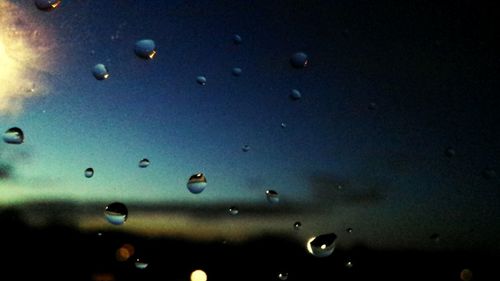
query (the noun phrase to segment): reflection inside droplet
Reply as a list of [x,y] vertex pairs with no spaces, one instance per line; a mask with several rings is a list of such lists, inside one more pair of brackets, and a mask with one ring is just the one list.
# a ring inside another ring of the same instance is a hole
[[4,132],[3,137],[4,142],[10,144],[22,144],[24,141],[24,134],[22,130],[20,128],[16,127],[11,127],[13,128],[10,128]]
[[332,254],[335,248],[335,242],[337,238],[336,234],[332,233],[328,233],[330,234],[325,234],[314,237],[308,240],[307,245],[306,245],[308,252],[314,256],[319,257],[326,257]]
[[46,11],[50,11],[55,9],[61,4],[61,0],[36,0],[35,3],[36,7],[40,10]]
[[207,81],[205,76],[198,76],[196,79],[197,83],[201,85],[206,85],[206,83]]
[[307,66],[308,64],[308,55],[302,52],[297,52],[291,56],[290,61],[291,65],[295,68],[303,68]]
[[126,206],[122,203],[119,202],[115,202],[110,204],[105,208],[105,216],[108,222],[114,225],[121,225],[127,220],[128,214],[128,210]]
[[84,171],[84,174],[86,178],[91,178],[94,174],[94,169],[90,167],[88,168]]
[[194,194],[198,194],[202,192],[206,187],[207,186],[207,182],[206,178],[203,173],[199,173],[192,175],[189,179],[187,185],[188,190],[192,193]]
[[266,197],[269,203],[274,204],[279,202],[279,195],[276,191],[272,190],[266,190]]
[[231,215],[235,215],[239,214],[239,209],[235,206],[231,206],[229,209],[230,216]]
[[138,166],[141,168],[145,168],[149,166],[150,164],[150,163],[149,159],[145,158],[141,160],[140,159]]
[[156,46],[154,41],[150,39],[144,39],[136,42],[134,51],[137,56],[144,59],[153,59],[156,54]]
[[147,268],[149,264],[142,259],[137,258],[135,262],[135,267],[139,269],[143,269]]
[[107,67],[103,64],[97,64],[93,67],[92,72],[93,76],[98,80],[104,80],[109,78],[109,75]]

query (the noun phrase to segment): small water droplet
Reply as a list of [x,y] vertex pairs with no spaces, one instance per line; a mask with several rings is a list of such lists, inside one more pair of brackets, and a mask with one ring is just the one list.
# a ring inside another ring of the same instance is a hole
[[464,281],[470,281],[472,278],[472,271],[469,269],[463,269],[460,274],[460,279]]
[[150,165],[150,161],[146,158],[145,158],[141,160],[140,159],[138,166],[141,168],[145,168],[149,166]]
[[273,204],[278,203],[279,203],[279,196],[278,192],[277,192],[273,190],[266,190],[266,197],[269,203]]
[[203,173],[199,173],[192,175],[189,179],[187,185],[188,190],[192,193],[194,194],[198,194],[202,192],[206,187],[207,186],[207,182],[206,178]]
[[338,183],[337,188],[338,190],[342,190],[343,188],[343,186],[339,184]]
[[345,263],[345,267],[349,269],[350,269],[354,266],[353,265],[352,261],[349,260]]
[[207,81],[205,76],[198,76],[196,79],[197,83],[204,86],[204,84],[205,86]]
[[242,150],[244,152],[248,152],[250,150],[250,146],[246,144],[247,145],[243,145]]
[[288,274],[287,272],[283,272],[278,274],[278,278],[281,280],[287,280],[288,278]]
[[325,257],[330,256],[333,252],[335,248],[335,242],[337,238],[337,235],[333,233],[328,233],[330,234],[324,234],[311,238],[307,243],[307,248],[308,252],[314,256],[319,257]]
[[296,89],[292,89],[291,94],[289,96],[290,99],[294,101],[299,100],[300,100],[302,96],[300,92]]
[[233,38],[233,43],[237,45],[241,44],[242,42],[242,37],[240,35],[236,34],[234,34],[232,40]]
[[4,132],[3,137],[4,142],[10,144],[22,144],[24,141],[24,134],[22,130],[20,128],[16,127],[11,127],[13,128],[10,128]]
[[237,67],[236,67],[232,69],[232,72],[233,76],[239,77],[242,73],[242,69]]
[[40,10],[47,11],[51,11],[55,9],[61,4],[61,0],[36,0],[35,3],[36,7]]
[[288,127],[287,126],[287,124],[285,123],[281,123],[281,127],[284,128]]
[[483,172],[483,174],[482,172],[484,178],[487,179],[493,179],[497,177],[497,175],[496,171],[491,168],[486,168]]
[[104,80],[108,79],[110,75],[109,75],[107,67],[103,64],[97,64],[93,67],[92,72],[93,76],[98,80]]
[[99,237],[103,235],[103,233],[102,232],[98,232],[97,235],[98,237],[99,235]]
[[307,66],[308,64],[308,55],[303,52],[297,52],[291,56],[290,61],[291,65],[295,68],[303,68]]
[[118,202],[116,202],[109,204],[105,209],[105,216],[109,223],[113,224],[114,225],[122,225],[127,220],[128,214],[128,210],[126,206],[122,203]]
[[294,223],[294,228],[295,230],[299,230],[302,226],[301,222],[298,221]]
[[368,106],[368,109],[371,110],[376,110],[378,107],[376,103],[374,102],[370,102]]
[[451,158],[452,157],[456,155],[456,152],[454,148],[453,147],[449,147],[445,150],[445,154],[446,156]]
[[134,51],[137,56],[144,59],[153,59],[156,54],[156,48],[155,43],[153,40],[149,39],[143,39],[136,42]]
[[84,174],[86,178],[91,178],[94,174],[94,169],[90,167],[88,168],[84,171]]
[[353,229],[349,227],[349,228],[346,229],[347,234],[348,233],[352,233],[353,231]]
[[441,237],[440,236],[438,233],[433,233],[429,238],[436,243],[440,242]]
[[229,209],[229,213],[232,215],[238,215],[239,213],[239,209],[235,206],[231,206]]
[[139,269],[143,269],[147,268],[149,264],[142,259],[137,258],[135,262],[135,267]]

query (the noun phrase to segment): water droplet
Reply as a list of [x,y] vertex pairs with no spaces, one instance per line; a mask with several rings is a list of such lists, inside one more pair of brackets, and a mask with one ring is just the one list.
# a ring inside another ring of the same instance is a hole
[[198,269],[198,270],[193,271],[190,276],[190,280],[193,281],[206,281],[207,279],[207,274],[202,270]]
[[266,190],[266,196],[269,203],[274,204],[279,202],[279,196],[278,192],[277,192],[273,190]]
[[460,279],[464,281],[470,281],[472,278],[472,271],[469,269],[463,269],[460,274]]
[[246,144],[247,145],[243,145],[242,150],[244,152],[248,152],[250,150],[250,146]]
[[229,213],[232,215],[237,215],[239,213],[239,209],[235,206],[231,206],[229,209]]
[[194,194],[198,194],[202,192],[206,187],[207,186],[207,182],[206,178],[203,173],[199,173],[192,175],[189,179],[187,185],[188,190],[192,193]]
[[10,144],[22,144],[24,141],[24,134],[22,130],[20,128],[16,127],[12,127],[5,131],[3,137],[4,142]]
[[109,222],[114,225],[121,225],[127,220],[128,214],[128,210],[126,206],[122,203],[118,202],[116,202],[109,204],[105,209],[105,216],[108,221]]
[[302,226],[301,222],[298,221],[294,223],[294,228],[295,230],[299,230]]
[[319,257],[325,257],[330,256],[333,252],[335,248],[335,242],[337,238],[337,235],[333,233],[328,233],[330,234],[324,234],[311,238],[307,243],[307,248],[308,252],[314,256]]
[[94,169],[90,167],[88,168],[84,171],[84,174],[86,178],[91,178],[94,174]]
[[486,168],[483,172],[483,174],[482,172],[484,178],[487,179],[492,179],[496,178],[497,174],[496,175],[496,171],[491,168]]
[[97,64],[93,67],[92,72],[92,73],[97,80],[105,80],[109,78],[109,75],[107,67],[103,64]]
[[301,95],[300,91],[299,91],[296,89],[292,89],[291,94],[289,96],[290,99],[294,101],[301,99]]
[[284,128],[288,127],[287,126],[287,124],[285,123],[281,123],[281,127]]
[[354,266],[353,265],[352,261],[349,260],[345,263],[345,267],[349,269],[350,269]]
[[439,234],[437,233],[433,233],[429,238],[436,243],[438,243],[440,240],[441,239]]
[[236,34],[234,34],[233,37],[233,43],[237,45],[238,45],[242,43],[242,39],[240,35]]
[[278,274],[278,278],[281,280],[287,280],[288,278],[288,274],[287,272],[283,272]]
[[242,73],[242,69],[237,67],[236,67],[232,69],[232,72],[233,76],[239,77]]
[[135,262],[135,267],[139,269],[143,269],[147,268],[149,264],[148,263],[141,259],[137,258]]
[[445,154],[446,156],[451,158],[452,157],[456,155],[456,152],[454,148],[450,147],[449,147],[445,150]]
[[141,160],[140,159],[138,166],[141,168],[145,168],[149,166],[150,165],[150,161],[146,158],[145,158]]
[[351,228],[347,228],[346,231],[348,233],[352,233],[353,231],[353,229]]
[[368,109],[371,110],[376,110],[378,107],[376,103],[374,102],[370,102],[368,106]]
[[297,52],[291,56],[290,61],[291,65],[295,68],[303,68],[307,66],[308,64],[308,55],[302,52]]
[[197,83],[204,86],[204,84],[205,86],[207,81],[205,76],[198,76],[196,79]]
[[40,10],[47,11],[51,11],[55,9],[61,4],[61,0],[36,0],[35,3],[36,7]]
[[146,59],[153,59],[156,54],[156,48],[155,43],[153,40],[149,39],[144,39],[136,42],[134,52],[135,50],[135,54],[141,58]]
[[342,190],[343,188],[343,186],[339,184],[338,186],[337,184],[337,188],[338,190]]

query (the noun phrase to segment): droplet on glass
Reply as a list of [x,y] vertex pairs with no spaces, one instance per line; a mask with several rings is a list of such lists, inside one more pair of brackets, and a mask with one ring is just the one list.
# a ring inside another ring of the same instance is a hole
[[231,206],[229,209],[229,213],[232,215],[237,215],[239,213],[239,209],[235,206]]
[[278,278],[281,280],[287,280],[288,278],[288,274],[287,272],[283,272],[278,274]]
[[232,72],[233,76],[239,77],[242,73],[242,69],[237,67],[236,67],[232,69]]
[[282,127],[283,129],[287,127],[287,124],[285,123],[281,123],[280,127],[281,125],[281,129]]
[[456,152],[454,148],[450,147],[449,147],[445,150],[445,154],[446,156],[451,158],[452,157],[456,155]]
[[472,278],[472,271],[469,269],[463,269],[460,274],[460,279],[463,281],[470,281]]
[[20,128],[16,127],[11,127],[13,128],[10,128],[4,132],[3,137],[4,142],[10,144],[22,144],[24,141],[24,134],[22,130]]
[[301,222],[298,221],[294,223],[294,228],[295,230],[299,230],[302,226]]
[[40,10],[47,11],[51,11],[55,9],[61,4],[61,0],[35,0],[35,4],[38,9]]
[[299,91],[296,89],[292,89],[291,94],[290,92],[289,98],[294,101],[299,100],[301,99],[301,95],[300,91]]
[[156,54],[156,48],[155,43],[153,40],[149,39],[144,39],[136,42],[134,51],[137,56],[144,59],[153,59]]
[[236,34],[234,34],[233,37],[233,43],[237,45],[238,45],[242,43],[242,39],[240,35]]
[[332,254],[335,248],[335,242],[337,238],[337,235],[333,233],[328,233],[330,234],[323,234],[312,238],[308,241],[306,246],[309,253],[317,257],[326,257]]
[[439,234],[437,233],[433,233],[429,238],[436,243],[438,243],[439,242],[441,238]]
[[353,265],[352,261],[348,260],[345,264],[345,267],[349,269],[353,267]]
[[118,202],[116,202],[109,204],[105,209],[105,216],[109,223],[113,224],[114,225],[121,225],[127,220],[128,214],[128,210],[126,206],[122,203]]
[[492,179],[496,178],[497,174],[496,175],[496,171],[491,168],[486,168],[483,172],[483,174],[482,172],[484,178],[487,179]]
[[205,76],[198,76],[196,79],[197,83],[204,86],[204,84],[205,86],[207,81]]
[[352,233],[353,231],[353,229],[349,227],[349,228],[346,229],[347,234],[348,233]]
[[279,202],[279,196],[278,192],[277,192],[273,190],[266,190],[266,197],[269,203],[274,204]]
[[207,186],[207,182],[206,178],[203,173],[199,173],[192,175],[189,179],[187,185],[188,190],[192,193],[194,194],[198,194],[202,192],[206,187]]
[[250,146],[246,144],[247,145],[243,145],[242,150],[244,152],[248,152],[250,150]]
[[368,109],[371,110],[376,110],[378,107],[376,103],[374,102],[370,102],[368,106]]
[[138,166],[141,168],[145,168],[149,166],[150,165],[150,161],[146,158],[145,158],[141,160],[140,159]]
[[307,66],[308,64],[308,55],[303,52],[297,52],[291,56],[290,61],[291,65],[295,68],[303,68]]
[[98,80],[105,80],[109,78],[109,75],[107,67],[103,64],[97,64],[93,67],[92,72],[93,76]]
[[139,269],[143,269],[147,268],[149,264],[142,259],[137,258],[135,262],[135,267]]
[[94,169],[90,167],[88,168],[84,171],[84,174],[86,178],[91,178],[94,174]]

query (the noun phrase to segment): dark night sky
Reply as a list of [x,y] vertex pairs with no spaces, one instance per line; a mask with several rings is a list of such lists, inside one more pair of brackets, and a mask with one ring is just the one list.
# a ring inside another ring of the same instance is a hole
[[[5,86],[0,92],[0,124],[6,129],[16,126],[23,129],[27,138],[22,145],[0,144],[0,204],[17,206],[39,200],[97,203],[115,201],[133,204],[183,204],[188,212],[205,203],[209,213],[227,203],[258,208],[267,204],[264,191],[271,188],[281,193],[278,208],[296,210],[284,219],[274,217],[269,221],[260,212],[248,218],[258,230],[259,219],[285,230],[299,217],[307,227],[304,236],[327,232],[340,232],[350,226],[357,230],[356,239],[377,246],[428,247],[431,233],[441,233],[445,247],[483,248],[498,247],[496,239],[500,230],[499,187],[499,100],[500,49],[499,10],[487,3],[470,1],[287,1],[197,1],[86,1],[64,1],[60,7],[50,12],[39,11],[31,1],[6,1],[0,15],[0,42],[6,51],[0,54],[0,80]],[[153,39],[158,49],[154,60],[143,60],[134,55],[134,43],[141,39]],[[206,190],[195,196],[185,188],[188,177],[202,171],[209,181]],[[298,50],[309,54],[309,65],[303,69],[292,68],[288,59]],[[92,76],[92,67],[99,62],[109,67],[110,79],[99,81]],[[298,89],[303,97],[296,102],[287,98],[292,89]],[[82,175],[85,168],[93,166],[96,175],[89,180]],[[152,165],[142,170],[136,165],[141,158],[148,158]],[[232,43],[232,34],[239,34],[244,41],[239,46]],[[233,66],[244,70],[239,78],[230,74]],[[206,86],[195,83],[198,75],[206,75]],[[23,97],[24,83],[35,90]],[[449,146],[457,152],[451,158],[444,154]],[[222,220],[215,213],[210,224]],[[240,148],[247,143],[251,149],[246,153]]]

